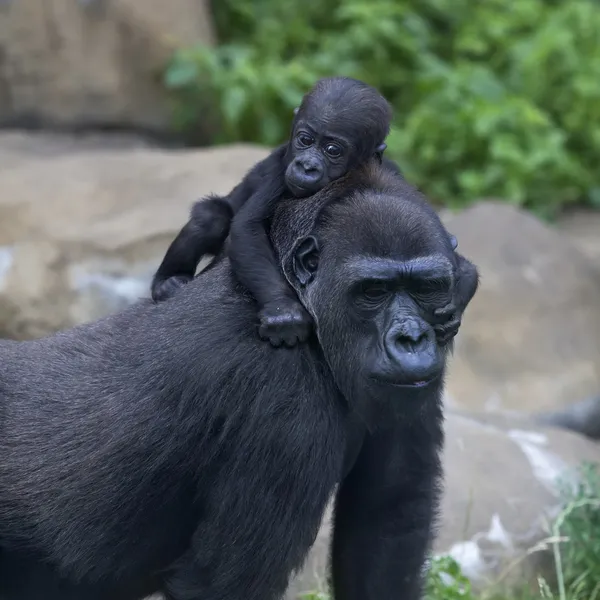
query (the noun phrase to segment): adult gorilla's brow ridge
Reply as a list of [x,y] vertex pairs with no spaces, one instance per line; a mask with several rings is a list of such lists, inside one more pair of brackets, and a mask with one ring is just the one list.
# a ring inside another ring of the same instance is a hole
[[451,283],[453,279],[451,262],[441,254],[436,254],[425,257],[421,257],[407,260],[393,259],[382,257],[368,257],[362,256],[350,258],[346,263],[347,269],[353,276],[362,278],[379,279],[418,278],[424,280],[447,281]]

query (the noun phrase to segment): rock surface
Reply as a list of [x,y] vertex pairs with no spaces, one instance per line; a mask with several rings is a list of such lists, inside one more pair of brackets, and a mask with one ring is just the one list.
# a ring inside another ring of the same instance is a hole
[[577,246],[591,259],[596,267],[600,270],[600,210],[596,209],[584,209],[580,208],[568,212],[559,218],[557,225],[557,230],[563,233],[571,242]]
[[190,206],[196,199],[211,192],[227,193],[252,165],[266,155],[267,150],[248,146],[234,146],[206,151],[164,151],[130,144],[127,148],[103,150],[99,147],[89,151],[71,152],[66,142],[52,158],[29,157],[12,137],[12,150],[4,150],[12,164],[10,168],[0,168],[0,337],[29,338],[102,316],[148,294],[150,278],[171,240],[186,220]]
[[[495,582],[504,569],[536,544],[548,536],[547,521],[558,514],[561,506],[559,494],[560,485],[576,483],[577,467],[584,461],[600,461],[600,446],[567,431],[534,427],[526,421],[515,417],[476,416],[451,412],[447,418],[447,440],[444,458],[446,476],[440,532],[435,548],[436,553],[451,553],[478,588]],[[326,519],[303,572],[293,581],[288,594],[290,600],[301,593],[322,589],[326,582],[327,552],[330,532],[328,519]],[[503,581],[506,585],[522,580],[524,575],[537,574],[543,563],[541,555],[534,554],[509,573]]]
[[597,393],[600,387],[600,271],[592,261],[557,230],[507,204],[486,202],[445,219],[448,228],[459,239],[459,249],[479,266],[482,284],[467,312],[457,342],[448,384],[449,401],[461,407],[482,410],[532,411],[557,408]]
[[58,126],[123,126],[161,131],[169,128],[169,110],[165,91],[161,81],[161,74],[175,49],[201,42],[211,44],[214,38],[208,0],[144,0],[8,0],[0,4],[0,125],[20,122]]

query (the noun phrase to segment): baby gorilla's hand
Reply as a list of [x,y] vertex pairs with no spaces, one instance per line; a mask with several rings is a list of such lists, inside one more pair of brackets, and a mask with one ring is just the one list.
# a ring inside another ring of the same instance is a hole
[[156,283],[152,290],[152,299],[157,303],[161,302],[173,296],[181,287],[190,282],[193,278],[187,276],[177,275]]
[[459,330],[461,323],[462,316],[453,302],[451,302],[443,307],[434,311],[434,315],[436,318],[445,319],[445,322],[435,325],[434,329],[437,338],[440,345],[446,345],[455,337]]
[[291,299],[280,300],[266,304],[259,313],[260,322],[259,335],[263,340],[267,340],[275,347],[279,347],[283,344],[288,347],[293,347],[299,342],[305,342],[308,338],[312,324],[311,317],[299,302]]

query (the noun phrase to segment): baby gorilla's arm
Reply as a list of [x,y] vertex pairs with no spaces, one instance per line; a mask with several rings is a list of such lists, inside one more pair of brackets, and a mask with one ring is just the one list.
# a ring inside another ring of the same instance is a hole
[[252,294],[258,303],[260,323],[259,334],[263,339],[268,339],[274,347],[284,345],[291,347],[308,339],[312,320],[297,298],[295,293],[284,279],[274,255],[266,229],[266,224],[272,215],[275,205],[285,191],[285,163],[274,161],[264,179],[265,185],[259,188],[240,210],[234,219],[231,228],[229,254],[233,271],[238,279]]
[[[437,337],[441,344],[446,344],[456,336],[460,327],[464,310],[473,297],[477,289],[479,281],[479,277],[478,272],[474,265],[460,254],[456,253],[458,261],[458,267],[455,274],[455,280],[451,302],[444,307],[437,309],[434,313],[435,316],[442,319],[447,319],[444,323],[437,325],[434,328]],[[457,245],[455,237],[452,244],[456,249]]]

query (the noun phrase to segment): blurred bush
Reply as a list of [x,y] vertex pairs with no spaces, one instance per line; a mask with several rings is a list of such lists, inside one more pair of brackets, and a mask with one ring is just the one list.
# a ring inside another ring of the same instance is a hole
[[408,179],[420,187],[435,201],[456,207],[485,196],[500,197],[549,217],[567,203],[582,202],[600,205],[600,4],[595,0],[480,0],[286,0],[216,0],[212,6],[222,45],[214,49],[195,46],[175,55],[164,80],[174,94],[176,126],[191,133],[203,116],[198,109],[209,96],[221,108],[221,132],[214,142],[245,141],[274,145],[283,141],[289,133],[293,108],[318,77],[340,74],[359,78],[377,87],[392,103],[395,113],[394,129],[388,140],[388,155],[399,162]]

